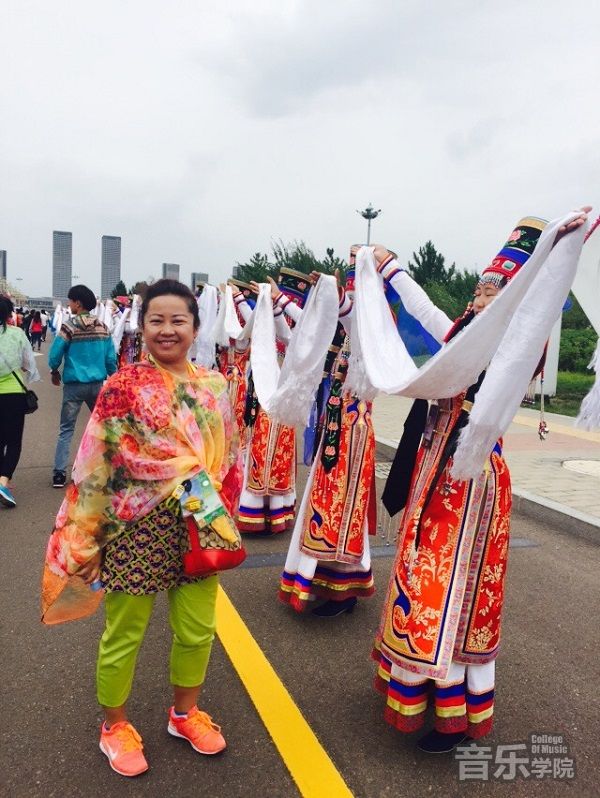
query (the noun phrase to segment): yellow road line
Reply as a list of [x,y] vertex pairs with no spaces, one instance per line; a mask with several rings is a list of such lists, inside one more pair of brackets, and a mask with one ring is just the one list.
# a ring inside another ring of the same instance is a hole
[[[590,432],[577,428],[561,425],[557,425],[550,420],[549,425],[550,431],[593,442],[600,443],[600,433]],[[521,425],[531,427],[537,429],[539,424],[539,419],[516,415],[512,422]]]
[[303,798],[352,798],[352,794],[339,772],[317,738],[223,589],[219,587],[217,602],[217,632],[225,649],[300,792]]

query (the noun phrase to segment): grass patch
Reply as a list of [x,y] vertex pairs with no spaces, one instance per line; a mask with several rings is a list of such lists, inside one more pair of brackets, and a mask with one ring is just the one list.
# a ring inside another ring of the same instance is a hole
[[[555,397],[545,397],[545,409],[549,412],[575,417],[578,413],[582,401],[593,385],[595,377],[594,373],[587,373],[559,371],[557,378],[557,393]],[[523,404],[520,406],[536,409],[540,408],[539,398],[534,405]]]

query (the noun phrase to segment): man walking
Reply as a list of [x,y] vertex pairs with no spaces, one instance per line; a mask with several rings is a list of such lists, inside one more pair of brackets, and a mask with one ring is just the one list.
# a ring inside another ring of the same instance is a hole
[[92,412],[103,381],[116,370],[116,356],[112,340],[107,327],[89,312],[96,307],[96,298],[92,291],[84,285],[75,285],[68,292],[68,303],[72,316],[62,324],[54,339],[48,357],[53,384],[58,386],[61,382],[59,367],[64,361],[62,380],[64,384],[59,433],[54,462],[53,486],[57,488],[65,487],[66,471],[71,441],[76,421],[83,401]]

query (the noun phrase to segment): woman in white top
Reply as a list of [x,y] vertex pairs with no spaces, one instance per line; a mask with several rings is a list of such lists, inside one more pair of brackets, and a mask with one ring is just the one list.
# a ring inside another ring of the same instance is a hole
[[40,379],[31,346],[23,330],[12,325],[13,303],[6,297],[0,295],[0,504],[9,508],[15,507],[16,501],[9,487],[9,483],[17,466],[21,451],[25,412],[25,384]]

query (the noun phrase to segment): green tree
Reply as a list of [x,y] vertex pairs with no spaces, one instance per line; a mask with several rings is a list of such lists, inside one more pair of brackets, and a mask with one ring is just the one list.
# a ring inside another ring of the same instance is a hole
[[254,281],[259,282],[265,282],[268,276],[275,277],[275,269],[269,261],[268,256],[257,251],[246,263],[237,263],[239,269],[238,274],[239,279],[246,282]]
[[563,329],[561,336],[561,341],[559,359],[559,371],[565,371],[589,373],[587,367],[593,355],[597,341],[597,336],[593,328],[587,329]]
[[439,308],[451,319],[455,319],[464,312],[465,305],[452,294],[451,287],[440,282],[428,282],[423,287],[431,301]]
[[333,248],[326,248],[326,257],[320,262],[320,266],[317,270],[326,274],[334,274],[336,270],[338,270],[342,284],[345,284],[345,280],[348,267],[348,263],[343,259],[335,255]]
[[336,256],[333,248],[327,248],[325,258],[319,260],[311,249],[302,241],[287,243],[280,240],[272,244],[272,258],[263,253],[257,252],[245,263],[238,263],[239,270],[238,275],[239,279],[248,282],[252,280],[259,282],[264,282],[268,276],[277,279],[281,267],[289,268],[304,274],[310,274],[313,270],[328,274],[333,274],[336,268],[340,270],[341,279],[344,280],[348,264],[342,259]]
[[272,250],[274,258],[274,264],[278,272],[281,267],[289,268],[302,273],[307,274],[314,270],[319,270],[320,262],[316,257],[313,252],[303,241],[286,244],[281,240],[272,244]]
[[462,271],[456,270],[452,280],[447,286],[455,302],[456,314],[454,317],[461,315],[464,311],[468,303],[472,300],[479,277],[476,271]]
[[591,325],[587,317],[573,293],[571,291],[568,296],[572,303],[571,307],[567,311],[563,312],[562,319],[562,329],[591,329]]
[[111,298],[115,299],[114,298],[118,296],[127,296],[127,289],[125,283],[121,280],[119,280],[115,287],[111,292]]
[[443,255],[437,251],[433,244],[429,239],[424,246],[420,247],[418,253],[413,252],[413,262],[408,261],[408,270],[413,279],[423,287],[428,283],[437,283],[448,284],[453,280],[456,269],[455,263],[448,267],[445,264],[445,259]]

